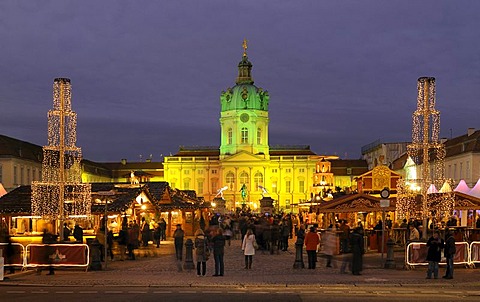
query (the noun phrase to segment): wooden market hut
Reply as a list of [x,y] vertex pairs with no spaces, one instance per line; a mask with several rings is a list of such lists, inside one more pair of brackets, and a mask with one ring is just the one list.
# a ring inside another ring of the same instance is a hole
[[[196,197],[195,192],[183,191],[172,189],[166,181],[142,184],[110,183],[91,183],[91,211],[92,217],[85,219],[67,217],[67,223],[71,224],[75,221],[79,221],[85,231],[86,235],[95,233],[99,227],[101,219],[106,213],[108,217],[107,223],[115,232],[119,230],[123,219],[140,222],[143,216],[147,222],[158,222],[161,216],[167,221],[167,235],[171,236],[177,223],[182,225],[187,235],[192,235],[200,224],[200,217],[208,214],[209,204]],[[20,186],[0,198],[0,208],[1,228],[12,234],[29,235],[39,235],[45,227],[54,232],[52,225],[47,226],[45,221],[37,217],[31,217],[31,186]]]

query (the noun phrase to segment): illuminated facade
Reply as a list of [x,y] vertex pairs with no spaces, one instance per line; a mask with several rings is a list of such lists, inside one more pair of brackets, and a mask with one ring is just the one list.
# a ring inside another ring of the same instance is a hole
[[[252,65],[247,56],[245,42],[244,51],[238,67],[238,75],[234,86],[222,92],[220,98],[220,120],[221,134],[220,147],[181,147],[176,155],[164,157],[164,176],[171,186],[186,190],[194,190],[206,200],[213,200],[221,188],[225,188],[222,192],[228,210],[244,206],[240,191],[244,184],[248,190],[245,205],[255,210],[259,208],[259,200],[266,194],[275,200],[275,209],[286,211],[296,211],[295,206],[311,199],[313,192],[320,194],[320,187],[315,185],[315,177],[319,177],[316,164],[326,157],[319,158],[308,146],[270,146],[268,140],[269,113],[268,111],[270,98],[267,90],[255,86],[251,73]],[[323,189],[334,187],[333,174],[329,170],[328,179]],[[351,181],[347,186],[351,186]]]

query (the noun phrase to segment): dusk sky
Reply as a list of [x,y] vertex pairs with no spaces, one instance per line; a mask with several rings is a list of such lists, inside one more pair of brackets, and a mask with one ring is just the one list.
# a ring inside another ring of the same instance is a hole
[[114,162],[124,158],[134,162],[152,156],[152,161],[162,161],[161,155],[176,154],[180,145],[220,146],[220,92],[234,85],[244,37],[248,40],[248,56],[253,65],[252,74],[256,85],[270,91],[270,116],[269,137],[270,145],[309,145],[316,154],[335,154],[343,158],[360,158],[362,146],[379,139],[389,142],[411,141],[412,114],[416,107],[416,80],[422,76],[435,77],[437,86],[437,108],[441,113],[441,136],[449,138],[465,134],[468,127],[479,128],[480,66],[480,1],[367,1],[295,1],[273,0],[109,1],[42,1],[2,0],[0,7],[0,134],[41,145],[47,144],[47,113],[52,107],[52,88],[54,77],[71,78],[73,110],[78,114],[77,145],[82,148],[84,158],[95,161]]

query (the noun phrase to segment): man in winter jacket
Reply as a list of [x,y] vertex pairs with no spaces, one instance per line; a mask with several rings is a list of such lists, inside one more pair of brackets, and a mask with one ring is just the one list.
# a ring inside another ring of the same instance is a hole
[[428,250],[426,259],[428,262],[427,279],[431,279],[433,273],[435,279],[437,279],[438,275],[439,263],[441,259],[441,251],[444,247],[444,243],[443,239],[441,239],[438,231],[435,231],[432,237],[430,237],[427,243]]
[[445,244],[444,254],[446,258],[447,266],[445,276],[442,277],[445,279],[453,279],[453,272],[454,266],[453,266],[455,254],[456,252],[455,242],[455,238],[453,236],[453,231],[448,231],[446,237],[447,238]]

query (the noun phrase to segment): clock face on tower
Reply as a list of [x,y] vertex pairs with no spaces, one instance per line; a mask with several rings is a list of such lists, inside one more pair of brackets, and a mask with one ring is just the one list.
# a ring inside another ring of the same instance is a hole
[[240,120],[245,123],[248,122],[249,119],[249,115],[246,113],[242,113],[240,116]]
[[388,189],[387,188],[383,189],[380,193],[380,194],[382,198],[388,198],[390,195],[390,193]]

